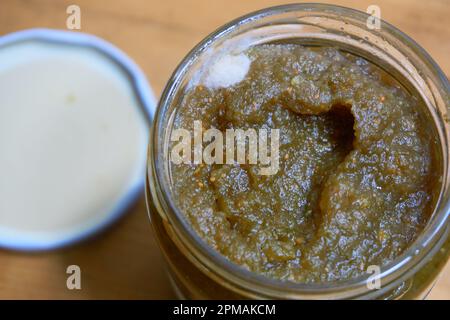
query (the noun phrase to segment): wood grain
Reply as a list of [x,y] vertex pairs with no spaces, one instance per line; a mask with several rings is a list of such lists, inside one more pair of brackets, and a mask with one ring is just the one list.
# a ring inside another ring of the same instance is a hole
[[[65,28],[67,6],[71,4],[80,5],[82,14],[82,31],[98,35],[117,45],[133,58],[147,74],[157,96],[161,93],[166,81],[180,60],[195,44],[216,28],[234,18],[251,11],[283,3],[269,0],[169,1],[122,0],[118,1],[98,0],[94,1],[80,0],[61,1],[41,0],[0,0],[0,35],[22,29],[36,27]],[[142,197],[128,215],[109,230],[82,244],[62,250],[47,253],[29,254],[0,250],[0,298],[13,299],[19,298],[94,299],[122,298],[127,299],[155,299],[174,298],[165,273],[165,267],[153,236]],[[431,54],[446,74],[450,75],[450,1],[444,0],[363,0],[329,1],[330,2],[365,11],[369,4],[378,4],[382,11],[382,17],[411,36]],[[82,272],[82,290],[69,291],[66,287],[66,267],[72,264],[80,265]],[[450,265],[446,269],[429,297],[435,299],[450,299]]]

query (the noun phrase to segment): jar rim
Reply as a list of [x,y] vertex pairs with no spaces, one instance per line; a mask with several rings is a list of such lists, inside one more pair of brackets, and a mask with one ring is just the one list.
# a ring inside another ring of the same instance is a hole
[[[164,177],[164,159],[160,156],[159,143],[165,139],[160,134],[164,128],[164,108],[171,104],[171,99],[177,91],[177,85],[186,74],[197,55],[219,40],[229,35],[238,28],[261,19],[289,13],[322,12],[337,14],[342,18],[350,18],[365,22],[369,15],[363,12],[345,7],[325,4],[305,3],[277,6],[264,9],[245,15],[226,24],[209,35],[193,48],[180,63],[172,75],[163,92],[158,105],[152,129],[149,151],[149,163],[148,174],[154,178],[155,187],[163,192],[157,192],[152,188],[153,199],[164,213],[164,218],[176,229],[175,236],[179,237],[179,242],[187,251],[183,250],[188,257],[200,263],[217,277],[231,282],[242,289],[258,293],[265,291],[269,297],[297,297],[303,295],[323,297],[340,291],[346,297],[364,294],[377,296],[379,292],[367,289],[367,275],[344,281],[305,284],[274,279],[250,271],[232,262],[209,246],[193,229],[170,197],[170,191]],[[381,289],[386,290],[394,288],[408,275],[416,273],[427,257],[433,256],[443,242],[449,235],[450,191],[448,187],[449,174],[448,165],[449,149],[448,145],[449,129],[445,122],[446,131],[442,137],[445,141],[446,150],[442,150],[443,154],[442,174],[443,180],[440,195],[437,201],[435,211],[426,226],[415,241],[400,255],[389,264],[381,266],[380,281],[388,283]],[[444,95],[444,104],[449,107],[448,96],[450,85],[444,73],[424,49],[408,36],[385,21],[381,20],[382,30],[414,50],[415,54],[421,59],[432,72]]]

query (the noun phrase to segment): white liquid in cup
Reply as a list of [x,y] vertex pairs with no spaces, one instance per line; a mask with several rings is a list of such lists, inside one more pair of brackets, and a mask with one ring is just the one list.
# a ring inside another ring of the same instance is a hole
[[28,41],[0,48],[0,245],[23,247],[44,247],[68,240],[107,221],[116,207],[122,202],[131,188],[141,181],[145,166],[148,125],[128,78],[119,66],[100,53],[92,49],[67,45]]

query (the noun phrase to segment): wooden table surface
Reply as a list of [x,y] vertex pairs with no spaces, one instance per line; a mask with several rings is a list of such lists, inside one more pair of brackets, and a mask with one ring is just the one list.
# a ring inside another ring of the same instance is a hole
[[[183,56],[199,41],[216,28],[234,18],[254,10],[283,3],[269,0],[173,1],[123,0],[119,1],[77,0],[63,1],[41,0],[0,0],[0,35],[26,28],[37,27],[66,28],[66,7],[72,3],[81,7],[81,31],[95,34],[108,40],[120,47],[140,65],[148,76],[156,95],[160,94],[169,76]],[[145,206],[143,196],[131,211],[113,227],[87,242],[59,251],[35,254],[27,254],[0,250],[0,298],[50,298],[65,299],[78,298],[87,299],[110,298],[141,299],[174,298],[165,273],[165,266],[153,237]],[[376,4],[381,8],[382,18],[390,22],[411,36],[431,54],[446,74],[450,76],[450,0],[347,0],[330,2],[366,11],[367,5]],[[429,297],[436,299],[450,299],[450,264],[446,269]],[[82,290],[71,290],[66,289],[66,267],[73,264],[80,265],[82,273]]]

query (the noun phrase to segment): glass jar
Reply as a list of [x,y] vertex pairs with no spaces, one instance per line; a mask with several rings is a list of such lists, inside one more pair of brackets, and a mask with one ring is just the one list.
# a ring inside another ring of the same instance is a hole
[[[301,299],[349,299],[356,298],[373,299],[424,298],[434,283],[438,274],[448,260],[450,246],[449,229],[450,182],[449,178],[450,132],[448,111],[449,103],[449,82],[432,58],[410,38],[392,26],[381,20],[380,30],[369,28],[368,23],[374,22],[367,14],[347,8],[321,4],[294,4],[265,9],[237,19],[215,31],[195,47],[180,64],[168,82],[160,100],[153,125],[149,150],[147,184],[147,202],[153,227],[169,268],[172,282],[180,297],[187,298],[219,299],[238,298]],[[232,263],[204,243],[195,232],[175,205],[171,193],[168,143],[175,112],[186,87],[209,57],[220,51],[275,41],[293,42],[305,45],[330,45],[358,55],[380,66],[413,92],[417,93],[426,104],[441,148],[438,156],[441,164],[442,180],[440,195],[433,214],[424,230],[410,248],[390,264],[382,267],[379,277],[381,284],[381,289],[369,289],[366,278],[356,279],[338,283],[310,284],[293,283],[271,279],[248,271]]]

